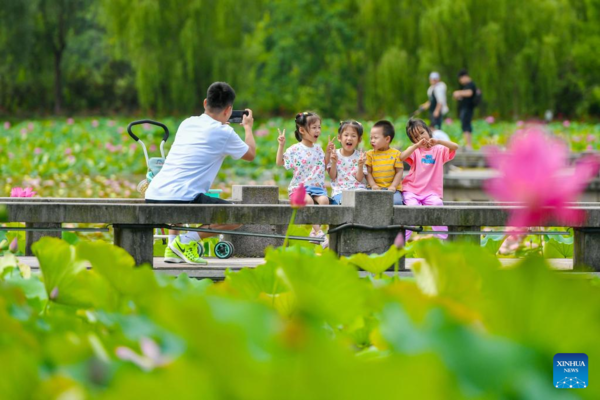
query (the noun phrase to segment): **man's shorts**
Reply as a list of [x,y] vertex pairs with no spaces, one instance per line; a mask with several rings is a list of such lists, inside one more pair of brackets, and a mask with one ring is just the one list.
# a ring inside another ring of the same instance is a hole
[[465,132],[473,132],[472,127],[473,109],[471,108],[464,108],[460,110],[460,114],[459,115],[461,123],[462,131]]
[[176,200],[160,200],[146,199],[145,202],[155,204],[232,204],[232,203],[223,199],[215,197],[208,196],[203,193],[199,193],[194,199],[188,201]]

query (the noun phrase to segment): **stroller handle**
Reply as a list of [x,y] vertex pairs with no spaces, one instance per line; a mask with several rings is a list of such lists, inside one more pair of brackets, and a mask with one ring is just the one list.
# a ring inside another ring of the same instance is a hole
[[166,125],[156,121],[150,120],[144,119],[146,120],[140,120],[132,122],[128,125],[127,130],[128,133],[136,142],[139,141],[139,137],[134,134],[132,130],[132,127],[136,125],[147,124],[149,124],[161,127],[164,131],[163,141],[165,142],[168,140],[169,136],[169,131]]

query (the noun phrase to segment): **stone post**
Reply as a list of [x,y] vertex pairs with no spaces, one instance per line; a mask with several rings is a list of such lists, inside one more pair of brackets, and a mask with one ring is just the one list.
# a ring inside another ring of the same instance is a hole
[[[234,185],[232,189],[232,200],[240,202],[240,204],[279,204],[279,188],[276,186],[252,186]],[[264,257],[264,251],[269,246],[278,247],[283,244],[283,239],[267,238],[248,236],[227,235],[227,240],[230,240],[234,246],[234,257]],[[244,225],[236,231],[268,234],[285,235],[287,226],[267,225]]]
[[[52,237],[61,238],[61,231],[26,231],[25,238],[26,236],[25,255],[28,256],[33,256],[31,249],[31,245],[41,239],[41,237],[47,236]],[[48,228],[59,229],[62,227],[62,223],[26,223],[26,228]]]
[[137,226],[114,224],[114,244],[124,249],[134,258],[136,265],[147,263],[153,266],[153,244],[154,246],[153,230],[152,226]]
[[[351,223],[375,227],[386,227],[392,225],[394,211],[393,202],[393,193],[385,190],[377,191],[368,190],[364,191],[344,191],[342,195],[342,202],[344,206],[354,207],[354,219]],[[330,234],[330,246],[339,256],[349,256],[360,252],[368,254],[376,253],[380,254],[385,252],[390,248],[399,232],[391,230],[368,230],[357,227],[347,229]],[[403,257],[400,261],[400,269],[405,269],[405,261]],[[404,234],[404,229],[400,233]]]
[[576,271],[584,271],[590,268],[596,272],[600,272],[600,228],[574,228],[574,242],[573,265],[573,269]]

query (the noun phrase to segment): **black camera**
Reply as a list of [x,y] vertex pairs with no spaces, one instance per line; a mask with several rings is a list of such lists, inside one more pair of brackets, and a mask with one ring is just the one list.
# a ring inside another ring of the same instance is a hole
[[233,110],[231,115],[229,119],[228,120],[229,123],[241,123],[243,120],[243,115],[249,115],[249,112],[245,110]]

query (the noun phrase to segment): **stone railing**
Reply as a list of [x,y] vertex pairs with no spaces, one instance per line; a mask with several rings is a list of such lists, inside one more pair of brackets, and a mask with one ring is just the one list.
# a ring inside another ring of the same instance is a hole
[[[209,223],[232,224],[244,224],[241,230],[248,232],[283,234],[290,220],[293,210],[286,204],[280,204],[277,186],[234,186],[232,200],[236,203],[228,205],[146,204],[143,200],[129,199],[63,199],[41,198],[0,198],[0,206],[5,208],[7,221],[25,223],[28,228],[60,229],[63,223],[96,223],[113,225],[114,231],[114,242],[128,251],[138,263],[153,263],[153,228],[164,224],[185,223],[194,224]],[[404,226],[448,226],[451,232],[477,231],[484,227],[506,226],[508,210],[518,205],[483,203],[448,203],[442,207],[419,207],[393,206],[392,193],[383,191],[352,191],[343,193],[343,206],[310,206],[299,209],[296,218],[296,224],[325,224],[337,232],[330,234],[330,247],[340,255],[350,255],[358,252],[379,253],[386,251],[399,233],[404,233]],[[573,204],[576,209],[586,210],[585,222],[573,227],[575,240],[574,269],[581,270],[586,265],[600,272],[600,204],[594,203]],[[234,240],[237,256],[262,256],[267,245],[281,245],[281,239],[236,236]],[[60,232],[27,232],[28,247],[42,236],[60,236]],[[468,240],[478,244],[480,235],[451,235],[452,240]],[[334,229],[344,225],[345,229]]]

